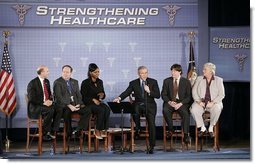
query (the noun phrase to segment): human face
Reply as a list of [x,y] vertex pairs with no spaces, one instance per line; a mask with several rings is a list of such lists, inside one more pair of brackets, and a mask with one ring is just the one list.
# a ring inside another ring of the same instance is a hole
[[68,67],[64,67],[62,71],[62,78],[65,80],[69,80],[71,77],[72,73],[70,68]]
[[174,79],[178,79],[180,76],[181,72],[178,71],[174,69],[172,69],[171,72],[172,76]]
[[148,75],[148,70],[146,69],[141,69],[138,71],[138,75],[140,79],[145,80],[147,79]]
[[207,78],[209,78],[213,75],[211,69],[207,67],[204,67],[203,70],[203,75]]
[[44,78],[48,78],[49,74],[49,69],[46,67],[44,67],[40,75],[42,77],[40,78],[46,79]]
[[95,71],[91,72],[90,71],[91,78],[96,79],[99,77],[100,73],[100,71],[98,67]]

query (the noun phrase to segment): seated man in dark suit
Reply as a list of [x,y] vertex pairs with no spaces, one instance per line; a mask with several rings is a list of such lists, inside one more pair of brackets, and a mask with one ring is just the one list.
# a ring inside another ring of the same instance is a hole
[[54,109],[50,87],[50,83],[48,79],[47,78],[49,74],[49,69],[45,66],[43,65],[38,67],[37,71],[38,77],[37,77],[30,81],[27,87],[28,101],[28,117],[32,119],[37,119],[42,115],[44,120],[43,123],[43,135],[44,133],[43,139],[46,140],[55,139],[55,136],[50,132],[54,131],[55,126],[54,124],[53,129],[51,129],[53,116],[54,114]]
[[[90,118],[91,112],[90,108],[86,107],[83,103],[81,94],[79,88],[78,81],[72,78],[71,77],[71,76],[73,69],[70,65],[64,65],[62,68],[62,76],[59,78],[55,80],[53,89],[54,91],[55,100],[56,104],[56,121],[59,125],[62,115],[63,115],[65,123],[67,124],[67,135],[68,139],[72,134],[79,134],[78,132],[82,130],[86,130],[88,126],[88,122]],[[77,112],[81,117],[78,123],[78,127],[72,133],[71,120],[71,115],[73,112]]]
[[144,113],[146,117],[147,123],[148,121],[149,135],[149,145],[150,143],[149,153],[152,154],[154,149],[155,143],[156,134],[155,119],[157,111],[157,106],[155,100],[155,98],[160,98],[160,93],[157,81],[155,79],[149,78],[148,77],[148,69],[144,66],[140,66],[138,69],[138,74],[139,78],[134,80],[130,82],[128,88],[116,98],[112,101],[117,102],[119,102],[127,97],[133,92],[134,93],[135,101],[134,99],[135,111],[134,119],[136,126],[136,134],[139,133],[140,127],[140,113]]
[[171,66],[171,72],[172,76],[164,80],[161,95],[164,102],[163,107],[163,115],[168,125],[169,131],[170,131],[170,135],[172,135],[174,131],[173,129],[172,114],[173,111],[177,111],[180,115],[182,118],[182,122],[184,133],[184,141],[186,144],[189,143],[190,139],[189,134],[189,130],[190,118],[189,109],[192,100],[191,87],[190,81],[182,77],[181,76],[182,72],[182,68],[180,64],[175,64]]

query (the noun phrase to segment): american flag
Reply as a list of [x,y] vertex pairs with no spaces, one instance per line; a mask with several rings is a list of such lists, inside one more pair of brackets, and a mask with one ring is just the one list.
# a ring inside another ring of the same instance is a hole
[[11,60],[9,54],[8,48],[8,44],[6,41],[4,44],[4,49],[3,53],[1,69],[0,76],[0,107],[1,111],[8,115],[8,116],[12,114],[16,107],[16,94],[14,85],[13,74],[12,76]]
[[189,62],[187,75],[187,79],[189,79],[191,83],[192,87],[193,86],[197,77],[195,62],[194,53],[192,42],[190,40],[190,47],[189,58]]

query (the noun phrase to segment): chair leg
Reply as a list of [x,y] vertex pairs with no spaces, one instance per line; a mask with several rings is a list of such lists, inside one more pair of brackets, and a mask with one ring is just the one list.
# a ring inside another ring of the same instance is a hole
[[82,154],[83,140],[83,132],[82,130],[79,138],[80,143],[79,148],[80,154]]
[[163,118],[163,147],[165,152],[166,150],[166,132],[167,134],[166,129],[166,123],[164,117]]
[[30,141],[30,123],[28,119],[27,128],[27,138],[26,149],[26,153],[28,153]]
[[42,117],[39,118],[39,124],[38,122],[39,126],[38,124],[39,131],[39,135],[38,148],[38,154],[41,155],[42,153]]
[[134,121],[132,115],[131,116],[131,146],[130,144],[131,148],[131,152],[133,153],[135,148],[134,137]]
[[54,132],[55,139],[53,139],[53,151],[55,155],[56,152],[56,140],[57,134],[58,133]]
[[198,151],[198,129],[199,128],[195,127],[195,147],[197,153]]
[[67,150],[66,152],[66,126],[64,122],[63,135],[63,154],[66,154]]

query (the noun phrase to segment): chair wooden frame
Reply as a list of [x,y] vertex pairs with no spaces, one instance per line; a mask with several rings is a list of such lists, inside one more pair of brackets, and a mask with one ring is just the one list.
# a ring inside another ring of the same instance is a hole
[[[213,128],[214,132],[214,138],[213,149],[216,153],[216,151],[220,151],[219,140],[219,120]],[[202,137],[200,140],[200,147],[198,151],[198,143],[199,139],[198,134],[198,129],[196,125],[195,130],[195,148],[197,152],[200,151],[202,151],[203,147],[204,138]],[[203,118],[205,123],[209,123],[210,121],[210,112],[207,111],[203,114]],[[206,136],[209,136],[207,133]]]
[[[146,147],[148,150],[149,144],[149,138],[148,123],[146,119],[146,117],[142,117],[140,114],[140,120],[141,124],[143,122],[145,122],[145,130],[141,130],[139,134],[139,137],[145,137],[146,139]],[[135,149],[135,140],[134,142],[135,132],[134,127],[135,122],[134,122],[132,114],[130,115],[131,129],[131,137],[130,152],[132,152],[133,153]]]
[[[88,127],[88,130],[83,132],[85,133],[83,134],[87,135],[88,139],[87,145],[88,153],[92,152],[91,151],[91,141],[93,137],[94,139],[94,151],[98,151],[99,149],[99,139],[96,138],[94,134],[95,129],[95,125],[96,117],[92,115],[91,115]],[[107,136],[102,138],[104,138],[104,151],[108,151],[108,134],[105,135]]]
[[[168,136],[169,132],[170,131],[166,130],[166,121],[164,117],[163,115],[163,145],[164,151],[167,151],[167,138],[170,138],[170,150],[173,150],[173,141],[174,137],[178,138],[177,137],[181,138],[181,141],[182,151],[184,151],[185,143],[183,142],[184,136],[183,128],[180,129],[182,130],[174,130],[174,133],[170,136]],[[182,119],[178,112],[175,112],[175,110],[172,114],[172,119],[173,123],[176,122],[182,122]],[[186,144],[187,151],[189,146],[187,145]]]
[[[30,137],[31,137],[35,138],[34,137],[38,138],[38,145],[37,147],[38,151],[38,155],[41,155],[42,153],[42,142],[43,132],[42,128],[43,124],[43,118],[41,114],[38,119],[33,119],[29,118],[28,114],[27,117],[27,138],[26,149],[26,153],[28,153],[29,149],[30,141]],[[33,134],[31,134],[30,129],[32,125],[36,125],[37,129],[38,127],[38,132]],[[55,146],[56,140],[55,138],[53,141],[53,150],[55,154],[55,150],[56,144]],[[27,108],[29,104],[28,100],[28,97],[26,93],[25,96],[25,100],[27,104]]]

